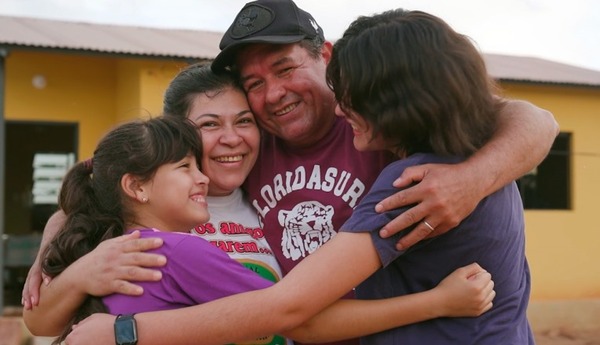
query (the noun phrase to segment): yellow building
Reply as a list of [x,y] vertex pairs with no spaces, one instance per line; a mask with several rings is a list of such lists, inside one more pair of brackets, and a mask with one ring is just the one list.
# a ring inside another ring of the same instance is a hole
[[[7,238],[25,236],[41,231],[45,218],[53,207],[47,205],[36,211],[32,200],[32,163],[35,153],[74,153],[76,161],[90,157],[99,137],[119,122],[138,117],[159,114],[162,107],[162,95],[168,83],[178,70],[190,62],[208,61],[218,54],[219,33],[110,26],[0,16],[0,123],[5,123],[5,143],[0,145],[0,162],[5,169],[0,174],[4,197],[0,209],[0,232]],[[532,271],[532,302],[585,301],[586,305],[598,305],[600,296],[600,233],[596,215],[595,197],[600,195],[600,139],[596,133],[600,128],[600,72],[540,59],[510,56],[485,55],[490,74],[499,80],[508,97],[528,100],[552,112],[561,126],[561,132],[551,153],[543,164],[520,182],[526,208],[527,253]],[[6,305],[10,305],[15,297],[5,292]]]
[[[600,237],[595,219],[595,198],[600,192],[600,140],[596,132],[600,129],[600,71],[588,70],[537,59],[496,56],[487,56],[488,66],[491,74],[499,78],[506,95],[513,98],[525,99],[552,112],[560,125],[561,133],[544,165],[551,159],[556,160],[546,168],[551,173],[546,179],[545,185],[540,185],[545,179],[537,179],[538,186],[545,201],[551,200],[555,207],[528,208],[525,200],[526,211],[527,251],[532,273],[532,299],[540,300],[600,298],[600,267],[593,263],[600,262]],[[538,176],[543,171],[537,169]]]
[[4,295],[0,295],[0,310],[5,299],[7,306],[20,303],[20,289],[47,217],[56,209],[56,188],[50,188],[57,169],[56,162],[49,162],[47,157],[70,156],[76,161],[90,157],[99,139],[116,124],[133,118],[160,114],[162,107],[162,94],[179,69],[192,62],[211,60],[218,52],[219,33],[174,30],[166,31],[138,28],[71,23],[12,17],[0,17],[0,119],[2,126],[0,153],[0,184],[3,188],[0,194],[0,234],[4,234],[0,266],[4,267],[0,280],[6,278],[3,284]]

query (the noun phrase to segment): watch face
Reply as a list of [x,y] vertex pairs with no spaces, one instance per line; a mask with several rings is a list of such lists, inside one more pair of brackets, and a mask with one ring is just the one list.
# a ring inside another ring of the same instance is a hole
[[114,327],[115,329],[115,339],[117,345],[133,345],[137,344],[137,338],[136,325],[135,320],[131,314],[126,316],[120,316],[116,319]]

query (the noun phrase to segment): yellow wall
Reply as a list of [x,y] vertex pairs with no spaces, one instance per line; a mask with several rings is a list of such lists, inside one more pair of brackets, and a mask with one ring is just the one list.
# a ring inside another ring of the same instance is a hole
[[137,65],[134,61],[126,60],[120,60],[117,64],[117,72],[116,95],[115,99],[116,105],[116,122],[119,123],[139,116],[140,110],[140,86],[139,69]]
[[572,209],[564,211],[526,211],[527,253],[532,273],[532,300],[600,298],[600,234],[599,209],[597,199],[600,194],[600,110],[600,88],[582,88],[555,86],[504,84],[507,95],[516,98],[526,99],[552,112],[559,123],[562,132],[572,133],[571,181]]
[[[66,54],[58,54],[38,52],[33,53],[12,51],[6,61],[5,119],[10,120],[19,120],[73,122],[79,122],[80,139],[79,157],[85,157],[90,155],[97,139],[114,123],[115,113],[114,100],[115,78],[114,60],[91,57],[84,57]],[[32,78],[36,75],[43,75],[48,83],[44,89],[35,89],[32,84]]]
[[[98,141],[106,132],[118,123],[142,116],[161,114],[163,92],[172,78],[185,63],[178,61],[108,57],[34,51],[12,51],[6,60],[6,98],[5,119],[10,120],[51,121],[56,122],[79,122],[79,147],[78,158],[83,159],[91,156]],[[43,75],[48,82],[44,89],[36,89],[32,84],[32,78],[36,75]]]
[[164,93],[171,79],[178,73],[180,69],[184,67],[183,63],[176,64],[154,63],[152,64],[146,64],[140,73],[141,81],[140,95],[141,101],[147,111],[152,115],[159,114],[162,110],[163,105],[162,101]]
[[178,62],[157,60],[138,60],[130,59],[128,60],[120,60],[118,64],[117,103],[117,122],[126,121],[136,117],[143,117],[159,115],[162,111],[162,99],[164,92],[172,78],[178,73],[181,68],[185,67],[186,63],[182,62]]

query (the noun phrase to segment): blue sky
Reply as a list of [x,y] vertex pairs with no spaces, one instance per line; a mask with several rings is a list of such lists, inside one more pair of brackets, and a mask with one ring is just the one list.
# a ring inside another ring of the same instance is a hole
[[[397,7],[423,10],[439,16],[445,20],[456,30],[473,38],[483,52],[538,57],[600,71],[600,0],[571,0],[567,2],[556,0],[361,0],[295,0],[300,7],[312,13],[324,29],[327,38],[334,39],[340,36],[349,23],[359,15],[374,13]],[[114,24],[224,31],[247,0],[10,0],[0,0],[0,15],[13,15]]]

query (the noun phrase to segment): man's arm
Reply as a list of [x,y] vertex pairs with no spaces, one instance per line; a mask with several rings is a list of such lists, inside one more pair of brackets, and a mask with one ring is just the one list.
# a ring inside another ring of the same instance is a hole
[[548,153],[559,131],[559,127],[552,114],[525,101],[511,100],[505,106],[500,114],[497,129],[490,141],[467,160],[459,164],[451,165],[439,165],[429,164],[407,168],[393,184],[397,187],[406,187],[416,182],[417,184],[383,200],[377,205],[376,210],[381,212],[413,204],[417,204],[381,229],[380,235],[386,238],[416,223],[420,223],[409,234],[400,239],[398,244],[399,248],[407,248],[424,238],[439,235],[453,228],[471,213],[482,199],[509,183],[519,178],[540,164]]

